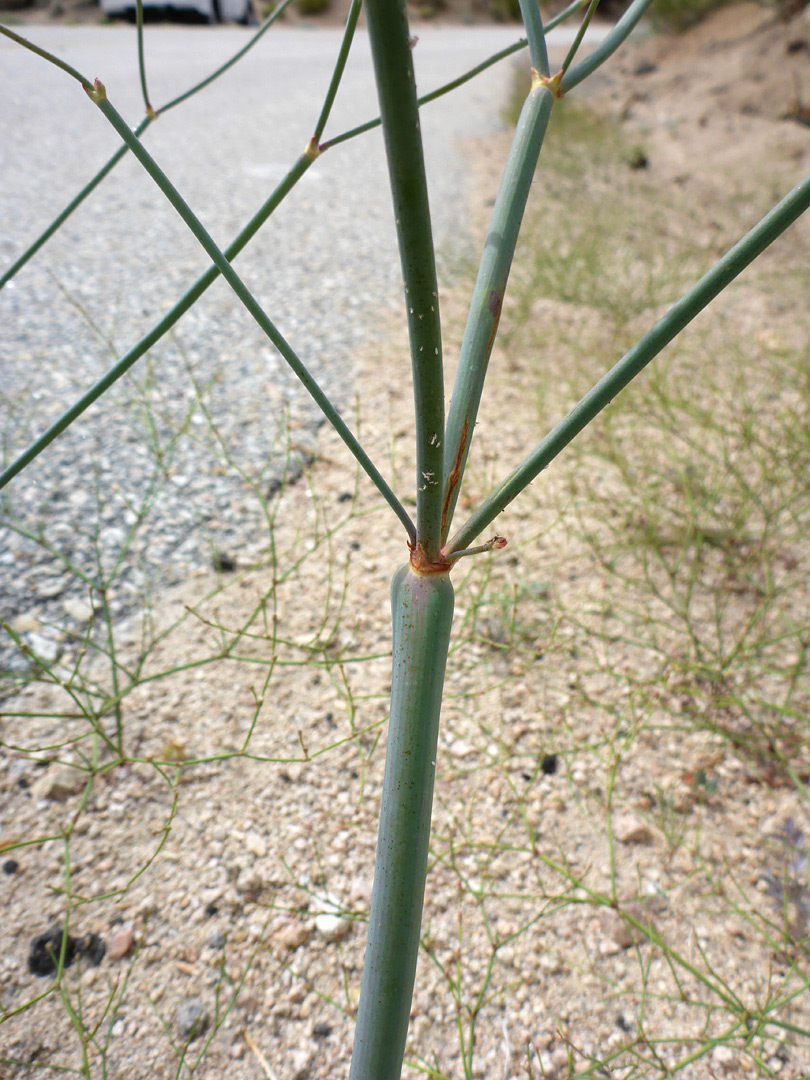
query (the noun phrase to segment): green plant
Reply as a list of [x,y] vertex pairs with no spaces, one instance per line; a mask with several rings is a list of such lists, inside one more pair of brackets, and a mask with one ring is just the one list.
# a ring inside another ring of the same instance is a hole
[[[223,253],[109,100],[104,86],[49,56],[82,86],[182,217],[213,262],[213,267],[148,337],[2,474],[5,485],[93,400],[119,378],[220,273],[312,395],[405,530],[410,561],[395,573],[392,586],[394,640],[389,742],[367,954],[359,1007],[351,1075],[357,1080],[400,1076],[421,924],[439,721],[455,600],[450,574],[460,559],[505,547],[502,536],[475,544],[500,513],[708,303],[810,205],[810,178],[803,181],[646,333],[500,485],[478,505],[454,535],[451,529],[520,225],[554,103],[592,72],[625,38],[647,7],[647,0],[637,0],[603,46],[574,66],[579,36],[559,73],[549,73],[542,25],[535,5],[524,5],[532,66],[532,84],[521,113],[470,306],[455,389],[445,423],[438,293],[408,28],[403,7],[372,0],[367,9],[388,156],[407,301],[414,387],[416,448],[415,523],[346,423],[233,269],[233,257],[320,153],[342,140],[320,141],[360,8],[355,4],[329,96],[307,150],[251,225]],[[619,910],[626,925],[663,948],[644,912],[624,903],[612,868],[607,891],[590,890],[569,864],[546,855],[542,865],[564,879],[570,899],[586,892],[593,905]],[[214,627],[224,640],[214,658],[226,661],[248,636],[256,648],[264,637],[276,642],[276,628],[263,603],[256,617],[260,632],[229,635],[223,623]],[[720,980],[702,978],[685,956],[671,948],[666,956],[721,998],[744,1027],[742,1013]],[[464,995],[461,976],[444,960],[439,963],[462,1015]],[[157,762],[169,777],[183,755],[175,748]],[[587,274],[576,278],[573,259],[568,274],[577,290],[598,288]],[[319,632],[311,637],[311,651],[327,653],[332,635]],[[706,496],[681,476],[679,495],[687,501]],[[518,932],[492,936],[492,961]],[[448,831],[446,863],[457,866],[456,832]],[[119,707],[123,691],[116,680],[104,708]],[[615,300],[587,294],[589,302],[611,308]],[[151,112],[142,61],[142,82],[148,117]],[[476,1009],[470,1009],[470,1038],[473,1042]],[[623,734],[605,742],[611,754]],[[728,532],[712,537],[719,544],[728,543]],[[302,733],[298,733],[305,757],[310,752]],[[489,970],[482,979],[484,996],[489,982]],[[26,45],[9,30],[4,35]]]

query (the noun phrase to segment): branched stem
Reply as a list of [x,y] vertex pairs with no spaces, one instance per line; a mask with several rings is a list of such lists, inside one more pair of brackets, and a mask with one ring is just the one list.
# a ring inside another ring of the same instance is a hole
[[574,59],[584,37],[585,33],[598,5],[599,0],[590,0],[590,3],[572,44],[560,70],[562,76],[566,73]]
[[633,2],[605,39],[584,59],[573,67],[566,71],[561,83],[561,93],[565,94],[591,74],[611,56],[627,38],[651,4],[653,0],[633,0]]
[[[420,107],[442,97],[465,84],[494,65],[526,48],[529,42],[525,37],[501,50],[455,79],[444,84],[435,90],[417,98],[417,102]],[[341,133],[321,144],[322,151],[339,144],[380,126],[382,120],[378,117]],[[587,0],[574,0],[545,24],[545,33],[561,24],[586,5]]]
[[[0,290],[4,287],[52,236],[128,152],[128,147],[124,144],[112,156],[18,259],[0,277]],[[250,40],[227,61],[208,76],[180,95],[146,116],[135,129],[136,136],[140,137],[153,120],[189,98],[218,78],[247,53],[258,41],[292,1],[282,0],[265,20]],[[10,34],[13,40],[23,41]],[[45,57],[53,62],[53,58]]]

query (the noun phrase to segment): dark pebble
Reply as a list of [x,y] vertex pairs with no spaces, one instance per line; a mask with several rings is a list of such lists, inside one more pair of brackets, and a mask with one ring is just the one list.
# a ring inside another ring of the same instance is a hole
[[326,1039],[331,1034],[332,1030],[331,1026],[328,1023],[320,1022],[315,1024],[312,1034],[314,1039],[319,1040]]
[[[33,938],[30,947],[27,963],[30,972],[38,976],[46,976],[56,971],[62,947],[63,928],[55,924],[48,931]],[[98,966],[105,954],[105,945],[98,935],[91,934],[78,938],[68,934],[65,948],[64,961],[64,968],[71,966],[77,955],[82,957],[92,966]]]
[[3,873],[10,875],[16,873],[19,868],[19,863],[14,859],[9,859],[3,862],[2,867]]
[[643,150],[637,148],[631,155],[628,162],[630,169],[635,171],[642,170],[649,168],[649,160],[646,154]]
[[557,772],[558,764],[558,756],[555,754],[547,754],[543,756],[541,763],[541,769],[543,774],[548,776],[553,775]]
[[213,567],[216,571],[224,573],[234,572],[236,569],[236,561],[229,554],[222,552],[217,552],[213,558]]
[[657,69],[657,65],[650,62],[643,62],[638,64],[634,72],[635,76],[642,76],[654,73]]
[[[63,928],[55,924],[48,931],[33,938],[30,947],[27,963],[30,972],[38,976],[46,976],[56,970],[62,947],[63,935]],[[76,939],[68,934],[66,944],[64,958],[64,968],[72,964],[76,954]]]

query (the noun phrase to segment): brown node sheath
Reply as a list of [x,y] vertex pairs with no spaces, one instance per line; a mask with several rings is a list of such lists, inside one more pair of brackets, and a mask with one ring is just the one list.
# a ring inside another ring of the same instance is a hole
[[417,573],[425,575],[443,573],[447,573],[452,569],[453,561],[447,561],[440,555],[439,560],[434,562],[429,559],[424,550],[420,542],[414,545],[409,544],[410,552],[410,561],[412,569]]

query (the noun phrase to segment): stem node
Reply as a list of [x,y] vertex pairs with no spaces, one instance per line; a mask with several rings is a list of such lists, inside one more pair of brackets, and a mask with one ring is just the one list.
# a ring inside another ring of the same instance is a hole
[[561,99],[563,95],[561,84],[564,72],[562,69],[552,76],[544,76],[532,67],[531,71],[532,85],[532,89],[541,86],[548,90],[556,101]]

